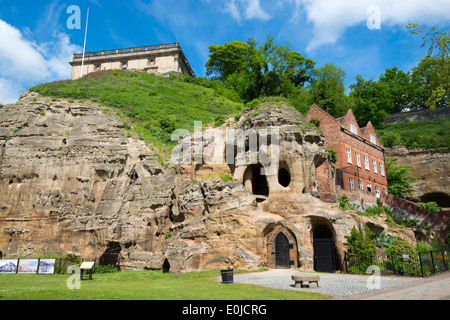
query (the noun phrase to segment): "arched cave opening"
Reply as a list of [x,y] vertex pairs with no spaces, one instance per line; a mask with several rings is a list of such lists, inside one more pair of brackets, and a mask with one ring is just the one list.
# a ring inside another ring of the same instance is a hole
[[280,169],[278,173],[278,181],[280,185],[286,188],[290,185],[291,181],[291,176],[289,172],[286,168],[280,168]]
[[314,270],[318,272],[322,272],[335,273],[339,268],[339,260],[335,246],[333,233],[329,226],[323,223],[318,223],[313,226],[313,238],[314,260]]
[[170,271],[170,264],[167,258],[164,261],[162,268],[163,273],[169,273]]
[[449,208],[450,206],[450,197],[447,193],[439,192],[435,192],[433,193],[429,193],[425,194],[420,198],[421,202],[425,203],[429,202],[433,202],[437,203],[440,207],[445,208]]
[[[260,163],[256,165],[250,165],[246,170],[244,174],[244,184],[247,188],[251,186],[251,190],[253,194],[265,197],[269,197],[269,189],[266,177],[262,172],[263,167]],[[257,201],[263,201],[266,199],[261,199]]]
[[120,269],[120,256],[121,248],[120,243],[116,242],[109,242],[105,251],[99,259],[99,265],[104,266],[113,266],[119,269]]

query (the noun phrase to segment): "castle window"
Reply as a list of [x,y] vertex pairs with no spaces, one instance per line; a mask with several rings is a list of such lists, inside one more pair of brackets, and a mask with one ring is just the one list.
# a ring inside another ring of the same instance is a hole
[[356,135],[357,135],[357,128],[354,124],[350,123],[350,129],[351,133],[352,133]]
[[372,159],[373,169],[374,173],[377,174],[378,174],[378,172],[377,161],[374,159]]
[[387,195],[387,191],[386,188],[381,189],[383,190],[383,194],[386,195]]
[[376,137],[372,135],[370,135],[370,140],[372,144],[376,145],[377,144],[376,139]]
[[367,183],[367,190],[368,192],[372,192],[372,185],[369,183]]
[[369,159],[367,155],[364,155],[365,169],[369,171],[370,171]]
[[352,164],[352,160],[351,149],[347,147],[346,150],[347,158],[347,162],[351,164]]

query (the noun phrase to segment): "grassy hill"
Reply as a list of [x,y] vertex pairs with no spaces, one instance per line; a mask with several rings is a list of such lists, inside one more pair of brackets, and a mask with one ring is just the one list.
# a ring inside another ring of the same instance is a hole
[[449,152],[450,134],[450,116],[429,121],[417,122],[408,122],[392,125],[386,125],[377,130],[377,134],[386,147],[398,146],[401,145],[405,146],[409,149],[418,147],[431,148],[447,148],[445,152]]
[[67,98],[77,102],[87,99],[105,106],[112,107],[123,120],[126,128],[138,132],[139,138],[158,147],[171,149],[175,143],[171,141],[171,134],[176,129],[186,129],[192,132],[194,127],[194,121],[202,121],[204,125],[211,123],[225,115],[232,115],[240,112],[244,108],[241,103],[233,102],[222,95],[217,89],[209,88],[207,84],[199,85],[184,78],[171,77],[167,78],[140,72],[113,70],[101,71],[87,75],[80,79],[53,82],[36,86],[29,90],[57,98]]

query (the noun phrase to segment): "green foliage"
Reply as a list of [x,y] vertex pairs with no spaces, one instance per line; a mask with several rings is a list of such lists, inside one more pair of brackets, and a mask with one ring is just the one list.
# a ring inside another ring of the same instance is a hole
[[438,30],[435,26],[430,30],[428,31],[416,24],[411,23],[406,26],[414,34],[418,35],[425,33],[421,47],[423,47],[428,43],[430,43],[427,56],[421,61],[421,63],[429,66],[425,69],[429,72],[425,77],[427,88],[430,93],[426,102],[426,107],[433,109],[439,106],[447,106],[449,101],[450,93],[450,37],[449,33]]
[[337,151],[333,149],[328,149],[328,151],[331,157],[331,162],[335,164],[336,162],[337,164]]
[[386,160],[386,168],[387,176],[389,187],[389,193],[396,196],[400,197],[404,197],[408,194],[414,191],[412,185],[417,179],[416,177],[412,176],[410,172],[411,166],[395,166],[394,163],[399,159],[387,157]]
[[347,242],[343,244],[347,245],[349,254],[348,258],[351,265],[355,268],[351,270],[355,273],[365,273],[368,267],[375,263],[376,243],[374,236],[367,226],[365,226],[364,230],[359,230],[355,227],[353,227],[350,236],[345,236]]
[[95,265],[94,268],[93,272],[96,274],[101,274],[114,273],[118,273],[119,271],[119,269],[113,265],[104,265],[106,266],[100,265]]
[[[140,72],[116,70],[110,70],[89,74],[80,79],[56,82],[35,86],[29,90],[57,98],[84,99],[90,99],[102,105],[113,108],[114,112],[118,112],[127,130],[133,129],[146,142],[163,150],[170,149],[178,142],[171,140],[172,132],[176,129],[185,129],[192,132],[194,128],[194,121],[201,121],[205,124],[212,123],[220,115],[235,114],[243,110],[243,105],[227,99],[222,93],[229,97],[233,96],[233,92],[227,89],[220,83],[203,79],[197,79],[185,76],[181,78],[173,77],[166,78]],[[167,152],[169,157],[171,152]]]
[[334,117],[340,117],[346,115],[348,108],[347,96],[345,94],[345,78],[346,74],[343,69],[333,64],[326,63],[324,66],[313,70],[313,75],[309,89],[313,103],[314,103]]
[[361,126],[365,126],[370,120],[375,128],[377,128],[383,123],[384,119],[389,113],[390,106],[392,102],[391,97],[387,90],[388,86],[382,82],[376,82],[373,80],[364,80],[359,74],[356,79],[356,83],[351,85],[350,87],[352,91],[350,95],[351,107],[358,122]]
[[234,180],[233,176],[227,173],[220,173],[220,177],[221,181],[225,183],[228,182],[233,182]]
[[385,247],[390,248],[395,241],[396,239],[395,237],[387,235],[385,234],[387,233],[383,232],[377,237],[376,236],[376,241],[377,245],[381,247]]
[[431,212],[441,212],[442,210],[442,208],[435,202],[429,202],[425,203],[418,203],[418,205],[422,208],[427,210]]
[[414,247],[408,242],[400,238],[396,238],[394,242],[390,247],[385,249],[386,254],[391,258],[391,262],[395,270],[397,270],[401,274],[421,274],[419,259],[418,255]]
[[376,130],[379,138],[385,147],[400,146],[404,146],[409,149],[418,147],[431,148],[440,148],[447,147],[450,140],[450,118],[448,117],[420,122],[408,122],[386,126],[382,126]]
[[350,204],[348,197],[345,195],[339,198],[338,197],[339,208],[342,210],[354,210],[354,206]]
[[310,59],[306,59],[299,53],[292,50],[289,42],[285,45],[275,44],[274,37],[268,36],[265,42],[260,44],[255,40],[250,37],[246,43],[238,41],[233,41],[220,46],[216,45],[209,46],[210,57],[206,64],[206,75],[211,77],[224,83],[225,87],[233,89],[238,94],[242,101],[247,102],[251,101],[259,97],[270,96],[288,96],[292,91],[294,87],[302,86],[311,79],[311,73],[315,63]]

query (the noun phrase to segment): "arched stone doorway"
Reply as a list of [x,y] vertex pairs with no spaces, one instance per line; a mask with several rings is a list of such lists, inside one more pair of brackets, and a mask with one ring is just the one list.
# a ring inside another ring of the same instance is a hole
[[313,238],[314,260],[314,270],[318,272],[322,272],[335,273],[339,268],[339,260],[336,249],[332,228],[322,221],[318,223],[313,225]]
[[268,251],[267,260],[268,258],[267,265],[268,267],[274,269],[288,269],[294,267],[298,267],[298,255],[297,242],[294,235],[289,230],[282,226],[277,226],[267,234],[266,238],[267,240],[267,253]]

